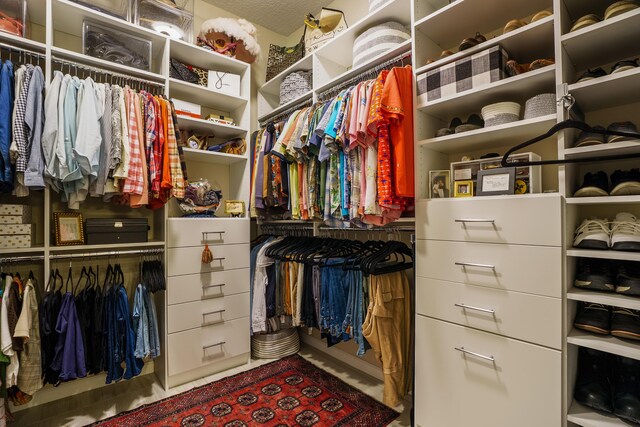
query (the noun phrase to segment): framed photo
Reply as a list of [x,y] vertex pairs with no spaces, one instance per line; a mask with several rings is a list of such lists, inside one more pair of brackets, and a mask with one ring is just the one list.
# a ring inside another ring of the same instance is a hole
[[451,197],[450,174],[450,170],[433,170],[429,172],[430,195],[430,199],[447,198]]
[[245,205],[244,201],[236,200],[225,200],[225,213],[230,215],[233,217],[243,217],[245,214]]
[[515,176],[515,168],[496,168],[492,169],[479,171],[477,179],[477,196],[501,195],[514,194]]
[[83,224],[83,218],[81,213],[65,212],[54,212],[55,232],[55,243],[57,246],[70,245],[81,245],[85,244],[85,238]]
[[467,180],[465,181],[456,181],[454,184],[454,197],[458,198],[461,197],[472,197],[474,194],[474,180]]

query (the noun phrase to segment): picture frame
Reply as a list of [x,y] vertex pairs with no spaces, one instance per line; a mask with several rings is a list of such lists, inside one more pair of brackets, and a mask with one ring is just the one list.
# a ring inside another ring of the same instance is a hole
[[456,181],[454,184],[454,197],[456,198],[469,197],[473,197],[474,193],[474,180],[466,180],[464,181]]
[[515,184],[515,168],[495,168],[493,169],[483,170],[479,171],[477,179],[477,196],[503,195],[509,195],[514,194]]
[[54,216],[55,242],[56,246],[79,245],[85,245],[85,238],[83,217],[81,213],[69,212],[54,212]]
[[430,170],[429,173],[429,195],[431,199],[451,198],[451,187],[450,170]]
[[225,200],[225,213],[233,217],[244,217],[245,213],[245,205],[244,201],[238,200]]

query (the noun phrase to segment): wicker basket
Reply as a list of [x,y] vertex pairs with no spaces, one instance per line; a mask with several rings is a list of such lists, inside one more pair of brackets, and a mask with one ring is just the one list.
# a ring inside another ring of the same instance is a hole
[[302,96],[312,90],[312,71],[295,71],[286,76],[280,86],[280,105],[283,105]]
[[274,333],[264,334],[257,334],[251,337],[252,357],[262,359],[272,359],[285,357],[297,353],[300,348],[300,339],[296,327],[282,330]]

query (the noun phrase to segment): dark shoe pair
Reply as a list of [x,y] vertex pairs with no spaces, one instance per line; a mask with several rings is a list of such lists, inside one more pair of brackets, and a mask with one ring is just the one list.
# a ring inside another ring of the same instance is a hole
[[612,335],[621,338],[640,340],[640,311],[617,307],[611,307],[596,303],[579,302],[578,308],[578,312],[574,321],[574,326],[579,329],[602,335]]
[[[623,60],[618,62],[613,65],[610,74],[614,74],[625,71],[635,68],[639,66],[637,58],[633,60]],[[591,80],[595,78],[599,78],[607,75],[607,72],[603,68],[599,67],[594,69],[589,69],[585,72],[577,79],[577,83],[586,81]]]
[[466,38],[460,43],[459,47],[459,51],[462,51],[470,48],[486,41],[486,39],[483,35],[478,32],[477,32],[475,36],[475,37]]
[[617,275],[614,266],[610,261],[598,259],[581,258],[578,262],[578,266],[574,282],[574,286],[578,288],[597,291],[614,292],[626,295],[631,295],[640,296],[640,264],[633,262],[622,262],[617,265]]
[[595,350],[581,347],[578,354],[578,373],[574,390],[574,398],[581,404],[594,409],[614,414],[624,420],[636,423],[640,423],[640,361]]
[[477,114],[471,114],[464,124],[461,119],[457,117],[452,120],[448,128],[444,128],[440,129],[436,132],[436,137],[438,137],[479,129],[484,127],[484,122],[481,117]]
[[615,122],[609,125],[606,130],[603,126],[594,126],[593,129],[597,132],[590,132],[584,131],[579,134],[576,140],[575,147],[587,146],[626,141],[638,141],[638,138],[628,137],[620,135],[605,135],[606,132],[621,132],[633,134],[638,134],[638,131],[634,123],[628,121],[626,122]]
[[640,169],[632,169],[627,171],[617,170],[611,174],[611,187],[609,187],[609,181],[605,171],[599,171],[595,173],[588,172],[585,176],[582,186],[575,192],[574,197],[590,197],[605,196],[640,195]]

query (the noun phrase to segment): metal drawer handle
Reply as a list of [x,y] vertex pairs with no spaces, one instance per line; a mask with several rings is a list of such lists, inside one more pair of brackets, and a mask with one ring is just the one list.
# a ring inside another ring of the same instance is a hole
[[208,232],[204,231],[206,232],[202,232],[202,240],[205,241],[207,240],[207,235],[212,234],[219,234],[220,236],[220,240],[222,240],[223,236],[221,235],[225,234],[225,231],[212,231]]
[[487,309],[471,306],[461,303],[455,303],[454,306],[462,308],[464,310],[468,309],[471,310],[482,312],[484,313],[495,314],[495,310]]
[[495,224],[495,220],[491,219],[454,219],[454,222],[459,223],[488,223]]
[[487,356],[474,352],[466,350],[464,347],[454,347],[454,349],[461,352],[466,355],[469,355],[477,357],[485,360],[490,361],[495,363],[495,358],[492,356]]
[[227,343],[224,341],[218,343],[205,346],[201,347],[203,348],[203,351],[205,351],[210,348],[218,346],[221,346]]
[[223,283],[221,284],[205,285],[204,284],[202,288],[204,289],[208,289],[216,287],[222,287],[227,285]]
[[204,313],[202,314],[203,318],[210,315],[223,313],[227,310],[223,309],[221,310],[213,311]]
[[490,269],[495,270],[496,267],[493,265],[483,264],[473,263],[459,262],[455,262],[455,266],[456,265],[464,267],[473,267]]
[[210,262],[218,261],[222,262],[223,261],[227,258],[223,257],[218,257],[216,258],[212,258],[212,261]]

